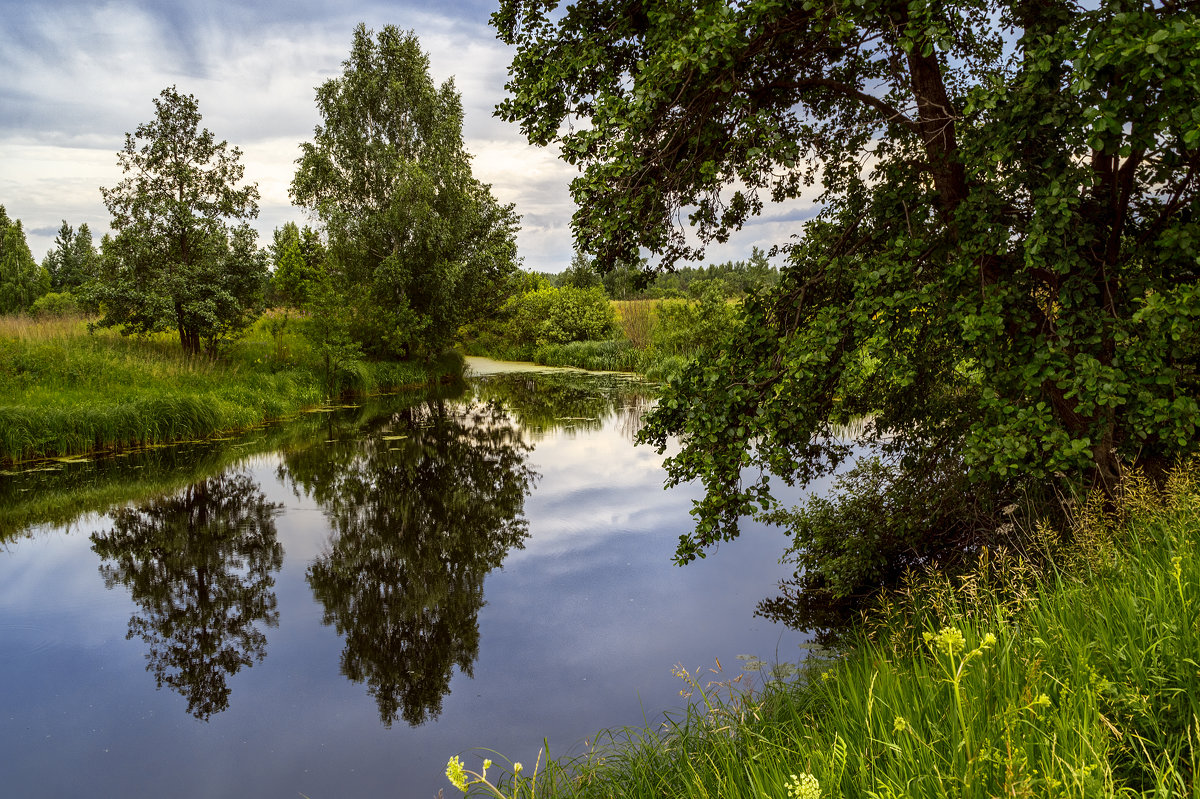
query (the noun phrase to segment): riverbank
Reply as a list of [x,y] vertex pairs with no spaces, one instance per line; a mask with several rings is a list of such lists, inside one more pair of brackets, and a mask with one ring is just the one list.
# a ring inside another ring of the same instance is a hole
[[[1055,532],[1043,527],[1023,532],[1029,550],[1021,557],[992,552],[964,579],[934,577],[915,580],[876,609],[841,657],[811,658],[798,678],[769,678],[764,689],[749,695],[731,675],[678,672],[691,705],[658,729],[630,729],[600,735],[584,754],[541,763],[536,785],[539,797],[802,797],[1197,796],[1200,738],[1200,473],[1194,468],[1174,473],[1162,489],[1131,479],[1116,514],[1104,514],[1099,501],[1079,510],[1072,529]],[[470,754],[465,762],[452,760],[447,775],[474,795],[533,796],[530,763],[514,784],[508,771],[495,792],[479,780],[480,763]]]
[[245,430],[324,404],[333,393],[330,386],[360,394],[422,384],[430,379],[423,365],[399,362],[357,362],[330,376],[300,330],[307,320],[266,315],[241,339],[230,344],[220,359],[186,358],[172,335],[132,339],[111,331],[88,332],[86,320],[75,318],[36,320],[20,317],[0,318],[0,464],[47,458],[68,458],[96,452],[199,439]]

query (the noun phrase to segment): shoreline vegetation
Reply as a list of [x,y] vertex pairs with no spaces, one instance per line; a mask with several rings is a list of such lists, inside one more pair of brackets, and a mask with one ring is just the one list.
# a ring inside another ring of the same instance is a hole
[[1071,522],[1059,530],[1040,523],[1016,531],[1027,549],[980,552],[974,568],[954,579],[937,572],[913,576],[872,606],[835,654],[817,652],[797,669],[768,670],[758,691],[749,691],[732,675],[675,669],[689,703],[657,729],[631,728],[600,733],[581,754],[539,759],[540,769],[522,771],[519,762],[492,769],[490,749],[451,758],[446,774],[453,785],[473,797],[721,797],[725,799],[928,796],[932,797],[1055,796],[1102,797],[1198,796],[1200,761],[1200,616],[1200,470],[1194,462],[1176,469],[1158,485],[1134,473],[1125,483],[1114,507],[1097,494],[1075,508]]
[[245,431],[338,401],[342,397],[395,391],[462,376],[462,358],[450,353],[426,365],[418,362],[351,360],[328,369],[301,330],[311,320],[275,311],[259,319],[241,338],[227,344],[220,358],[184,355],[173,335],[125,336],[106,330],[89,331],[86,319],[76,316],[52,318],[0,317],[0,466],[49,459],[76,459],[101,452],[117,452],[157,445],[200,440]]

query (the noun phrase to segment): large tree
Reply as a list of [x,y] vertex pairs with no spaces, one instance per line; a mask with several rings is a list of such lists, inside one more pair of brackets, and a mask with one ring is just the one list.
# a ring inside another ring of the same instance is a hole
[[[684,372],[652,415],[645,439],[662,446],[670,434],[682,435],[683,450],[668,461],[671,481],[703,480],[695,531],[681,538],[679,556],[686,561],[737,532],[737,517],[773,506],[766,480],[745,471],[754,467],[803,482],[827,472],[849,452],[834,434],[838,424],[870,413],[869,434],[892,460],[888,469],[859,471],[848,488],[850,514],[819,507],[793,521],[808,584],[842,597],[862,592],[907,564],[925,563],[980,540],[970,532],[996,528],[994,509],[1020,486],[1065,479],[1113,488],[1128,463],[1156,465],[1196,450],[1200,387],[1200,236],[1197,168],[1200,164],[1200,32],[1194,2],[1106,0],[1084,6],[1062,0],[742,0],[676,4],[649,0],[579,1],[562,10],[543,0],[504,0],[492,20],[503,40],[517,48],[502,113],[538,144],[556,143],[581,173],[572,184],[579,244],[609,264],[647,250],[669,265],[725,238],[769,203],[798,199],[809,185],[819,186],[820,211],[790,244],[781,285],[746,303],[741,325],[725,345]],[[903,516],[896,538],[879,541],[880,518]],[[856,552],[873,562],[847,578],[840,572]]]
[[506,277],[515,269],[515,232],[517,219],[511,206],[498,203],[487,186],[474,178],[462,137],[463,109],[452,80],[436,87],[429,73],[429,63],[415,36],[386,25],[377,36],[360,24],[342,74],[317,88],[317,104],[324,123],[316,128],[314,140],[305,144],[291,191],[295,202],[310,209],[326,225],[331,266],[357,311],[357,335],[369,352],[379,355],[426,356],[442,351],[463,323],[500,304]]
[[201,117],[195,97],[169,86],[154,100],[155,118],[128,134],[117,159],[126,177],[113,188],[100,188],[116,235],[105,243],[106,264],[99,298],[107,311],[101,325],[122,325],[125,332],[147,332],[175,327],[185,353],[197,354],[203,345],[213,352],[220,340],[246,327],[260,310],[267,273],[267,260],[256,244],[256,235],[247,221],[258,216],[256,184],[241,185],[244,177],[240,150],[216,139],[209,130],[200,128]]

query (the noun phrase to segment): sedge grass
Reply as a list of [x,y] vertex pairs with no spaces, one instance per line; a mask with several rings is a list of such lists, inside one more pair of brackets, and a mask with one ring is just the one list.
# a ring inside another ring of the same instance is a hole
[[[1134,476],[1128,483],[1116,515],[1091,502],[1080,512],[1073,529],[1056,536],[1056,561],[1027,569],[1015,589],[974,573],[956,581],[934,576],[931,582],[954,587],[950,593],[918,587],[882,614],[883,621],[862,629],[841,657],[807,660],[800,679],[770,682],[756,694],[734,691],[732,681],[709,683],[683,672],[694,700],[659,729],[626,729],[605,734],[581,755],[551,759],[536,794],[543,797],[716,797],[731,799],[846,797],[1200,797],[1200,473],[1195,468],[1176,471],[1161,490]],[[530,784],[500,782],[505,796],[533,796]]]

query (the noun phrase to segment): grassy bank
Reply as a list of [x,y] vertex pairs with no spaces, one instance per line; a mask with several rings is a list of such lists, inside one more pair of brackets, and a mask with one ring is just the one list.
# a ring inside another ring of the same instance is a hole
[[0,463],[44,457],[66,457],[95,451],[201,438],[220,433],[241,430],[323,403],[331,393],[345,389],[362,393],[426,382],[426,370],[417,364],[355,362],[329,375],[300,330],[307,320],[264,317],[218,359],[185,358],[175,337],[126,338],[112,331],[87,332],[86,320],[75,318],[43,320],[0,318]]
[[678,373],[686,362],[699,353],[706,336],[696,335],[695,324],[681,309],[690,309],[694,304],[684,300],[628,300],[611,302],[619,330],[618,338],[557,343],[518,344],[493,330],[463,345],[465,353],[502,360],[527,361],[547,366],[573,367],[594,371],[611,371],[639,373],[652,380],[663,381]]
[[[1155,797],[1200,796],[1200,513],[1200,471],[1176,472],[1161,491],[1140,480],[1130,480],[1118,513],[1105,514],[1097,501],[1080,511],[1072,529],[1056,533],[1043,527],[1026,531],[1023,557],[991,552],[965,579],[925,576],[878,608],[841,657],[808,662],[800,679],[771,682],[752,695],[729,681],[716,683],[681,671],[693,703],[660,729],[614,731],[581,755],[544,763],[536,776],[537,797],[695,797],[808,799],[845,797]],[[502,785],[498,792],[453,761],[447,774],[474,795],[534,796],[530,768],[514,782],[510,771],[487,778]],[[469,755],[466,769],[482,770]]]

